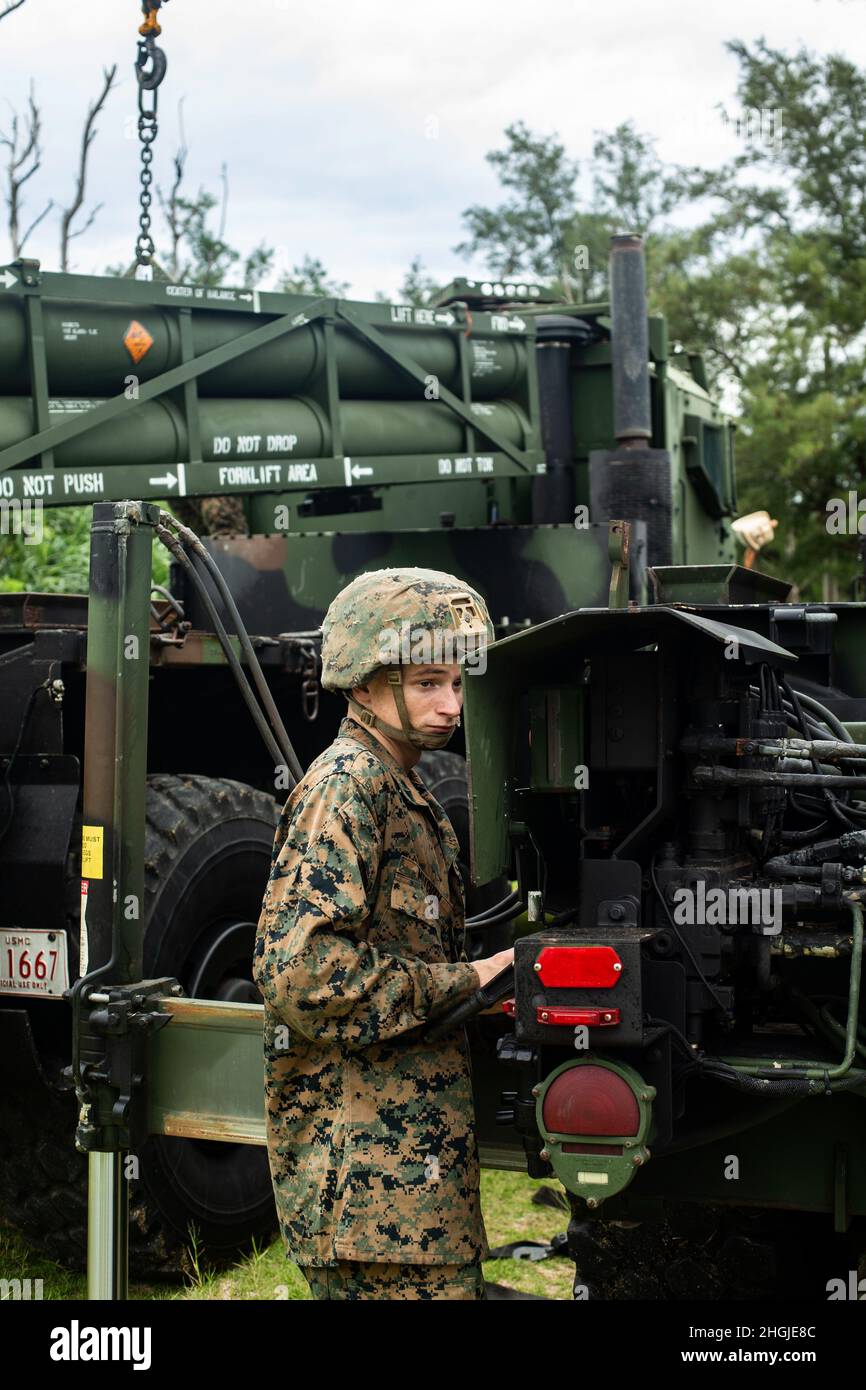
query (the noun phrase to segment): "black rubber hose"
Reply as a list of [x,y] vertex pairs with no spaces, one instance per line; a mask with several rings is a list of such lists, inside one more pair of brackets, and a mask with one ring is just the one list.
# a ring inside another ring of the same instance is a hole
[[275,764],[280,766],[285,760],[264,717],[247,678],[232,647],[230,639],[201,577],[181,544],[166,528],[158,524],[155,532],[186,571],[204,604],[226,656],[229,665],[239,686],[241,694]]
[[469,931],[482,931],[489,927],[501,925],[517,919],[525,910],[524,905],[521,903],[510,910],[482,920],[466,919],[464,925]]
[[828,709],[813,697],[801,692],[797,692],[800,702],[808,708],[817,713],[819,717],[832,731],[836,733],[838,738],[847,743],[855,743],[853,737],[842,722]]
[[[793,707],[795,716],[806,739],[809,737],[808,728],[802,706],[804,703],[808,709],[810,702],[813,708],[817,705],[818,711],[826,720],[828,728],[835,732],[834,725],[830,721],[836,719],[827,711],[823,711],[823,707],[806,697],[802,702],[787,679],[783,677],[781,684]],[[822,790],[829,810],[839,821],[851,829],[856,828],[828,786],[824,786]],[[817,759],[812,758],[813,769],[818,773],[819,765]],[[845,730],[845,741],[850,742],[851,738]],[[834,721],[840,730],[844,727],[838,721]]]
[[466,919],[467,925],[480,924],[486,920],[506,912],[520,901],[518,890],[513,890],[507,897],[476,914]]
[[[702,1067],[702,1074],[746,1092],[755,1094],[789,1096],[810,1096],[824,1093],[825,1087],[819,1078],[792,1076],[765,1078],[708,1063]],[[829,1083],[832,1091],[866,1086],[866,1073],[862,1071]]]
[[205,565],[229,614],[244,652],[263,705],[283,751],[283,755],[277,759],[277,764],[285,763],[297,782],[303,777],[304,772],[276,706],[257,657],[227,583],[206,548],[192,530],[181,523],[169,513],[161,511],[160,520],[169,525],[182,536]]

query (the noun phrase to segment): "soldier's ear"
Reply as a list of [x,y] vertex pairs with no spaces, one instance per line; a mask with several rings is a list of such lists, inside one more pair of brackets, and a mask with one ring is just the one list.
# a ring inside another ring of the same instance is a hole
[[369,705],[371,698],[368,684],[364,684],[354,688],[351,693],[358,703],[365,705]]

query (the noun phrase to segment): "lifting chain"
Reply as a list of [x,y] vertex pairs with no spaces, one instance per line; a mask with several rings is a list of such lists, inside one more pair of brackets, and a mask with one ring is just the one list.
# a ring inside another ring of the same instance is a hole
[[158,88],[164,77],[167,63],[163,50],[156,46],[155,39],[162,32],[156,14],[164,0],[143,0],[142,9],[146,20],[140,27],[135,71],[138,83],[138,131],[141,148],[140,199],[140,228],[135,247],[135,261],[138,266],[154,265],[155,246],[151,232],[151,201],[153,143],[157,134],[157,108]]

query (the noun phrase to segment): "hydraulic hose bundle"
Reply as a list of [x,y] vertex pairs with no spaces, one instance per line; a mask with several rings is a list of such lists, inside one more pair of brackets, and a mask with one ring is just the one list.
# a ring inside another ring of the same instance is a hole
[[[292,780],[292,788],[303,777],[303,770],[276,706],[250,639],[228,586],[208,551],[194,532],[162,509],[156,531],[159,538],[184,569],[206,608],[243,698],[275,764],[286,767]],[[204,578],[195,565],[197,557],[215,586],[234,627],[270,725],[265,719],[259,704],[234,650],[230,638],[207,589]],[[185,545],[194,553],[191,557]]]

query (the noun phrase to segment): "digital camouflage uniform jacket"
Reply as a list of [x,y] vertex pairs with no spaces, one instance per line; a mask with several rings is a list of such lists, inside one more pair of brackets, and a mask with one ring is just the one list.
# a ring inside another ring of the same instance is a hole
[[264,998],[264,1039],[268,1150],[278,1214],[289,1259],[319,1266],[343,1259],[431,1264],[473,1262],[490,1253],[479,1202],[479,1167],[468,1047],[463,1026],[431,1045],[418,1036],[421,1023],[471,996],[480,983],[472,964],[458,961],[455,937],[463,933],[464,896],[457,860],[458,842],[447,817],[414,770],[406,771],[366,728],[349,716],[343,719],[336,740],[313,762],[287,802],[277,827],[271,871],[258,926],[253,972]]

